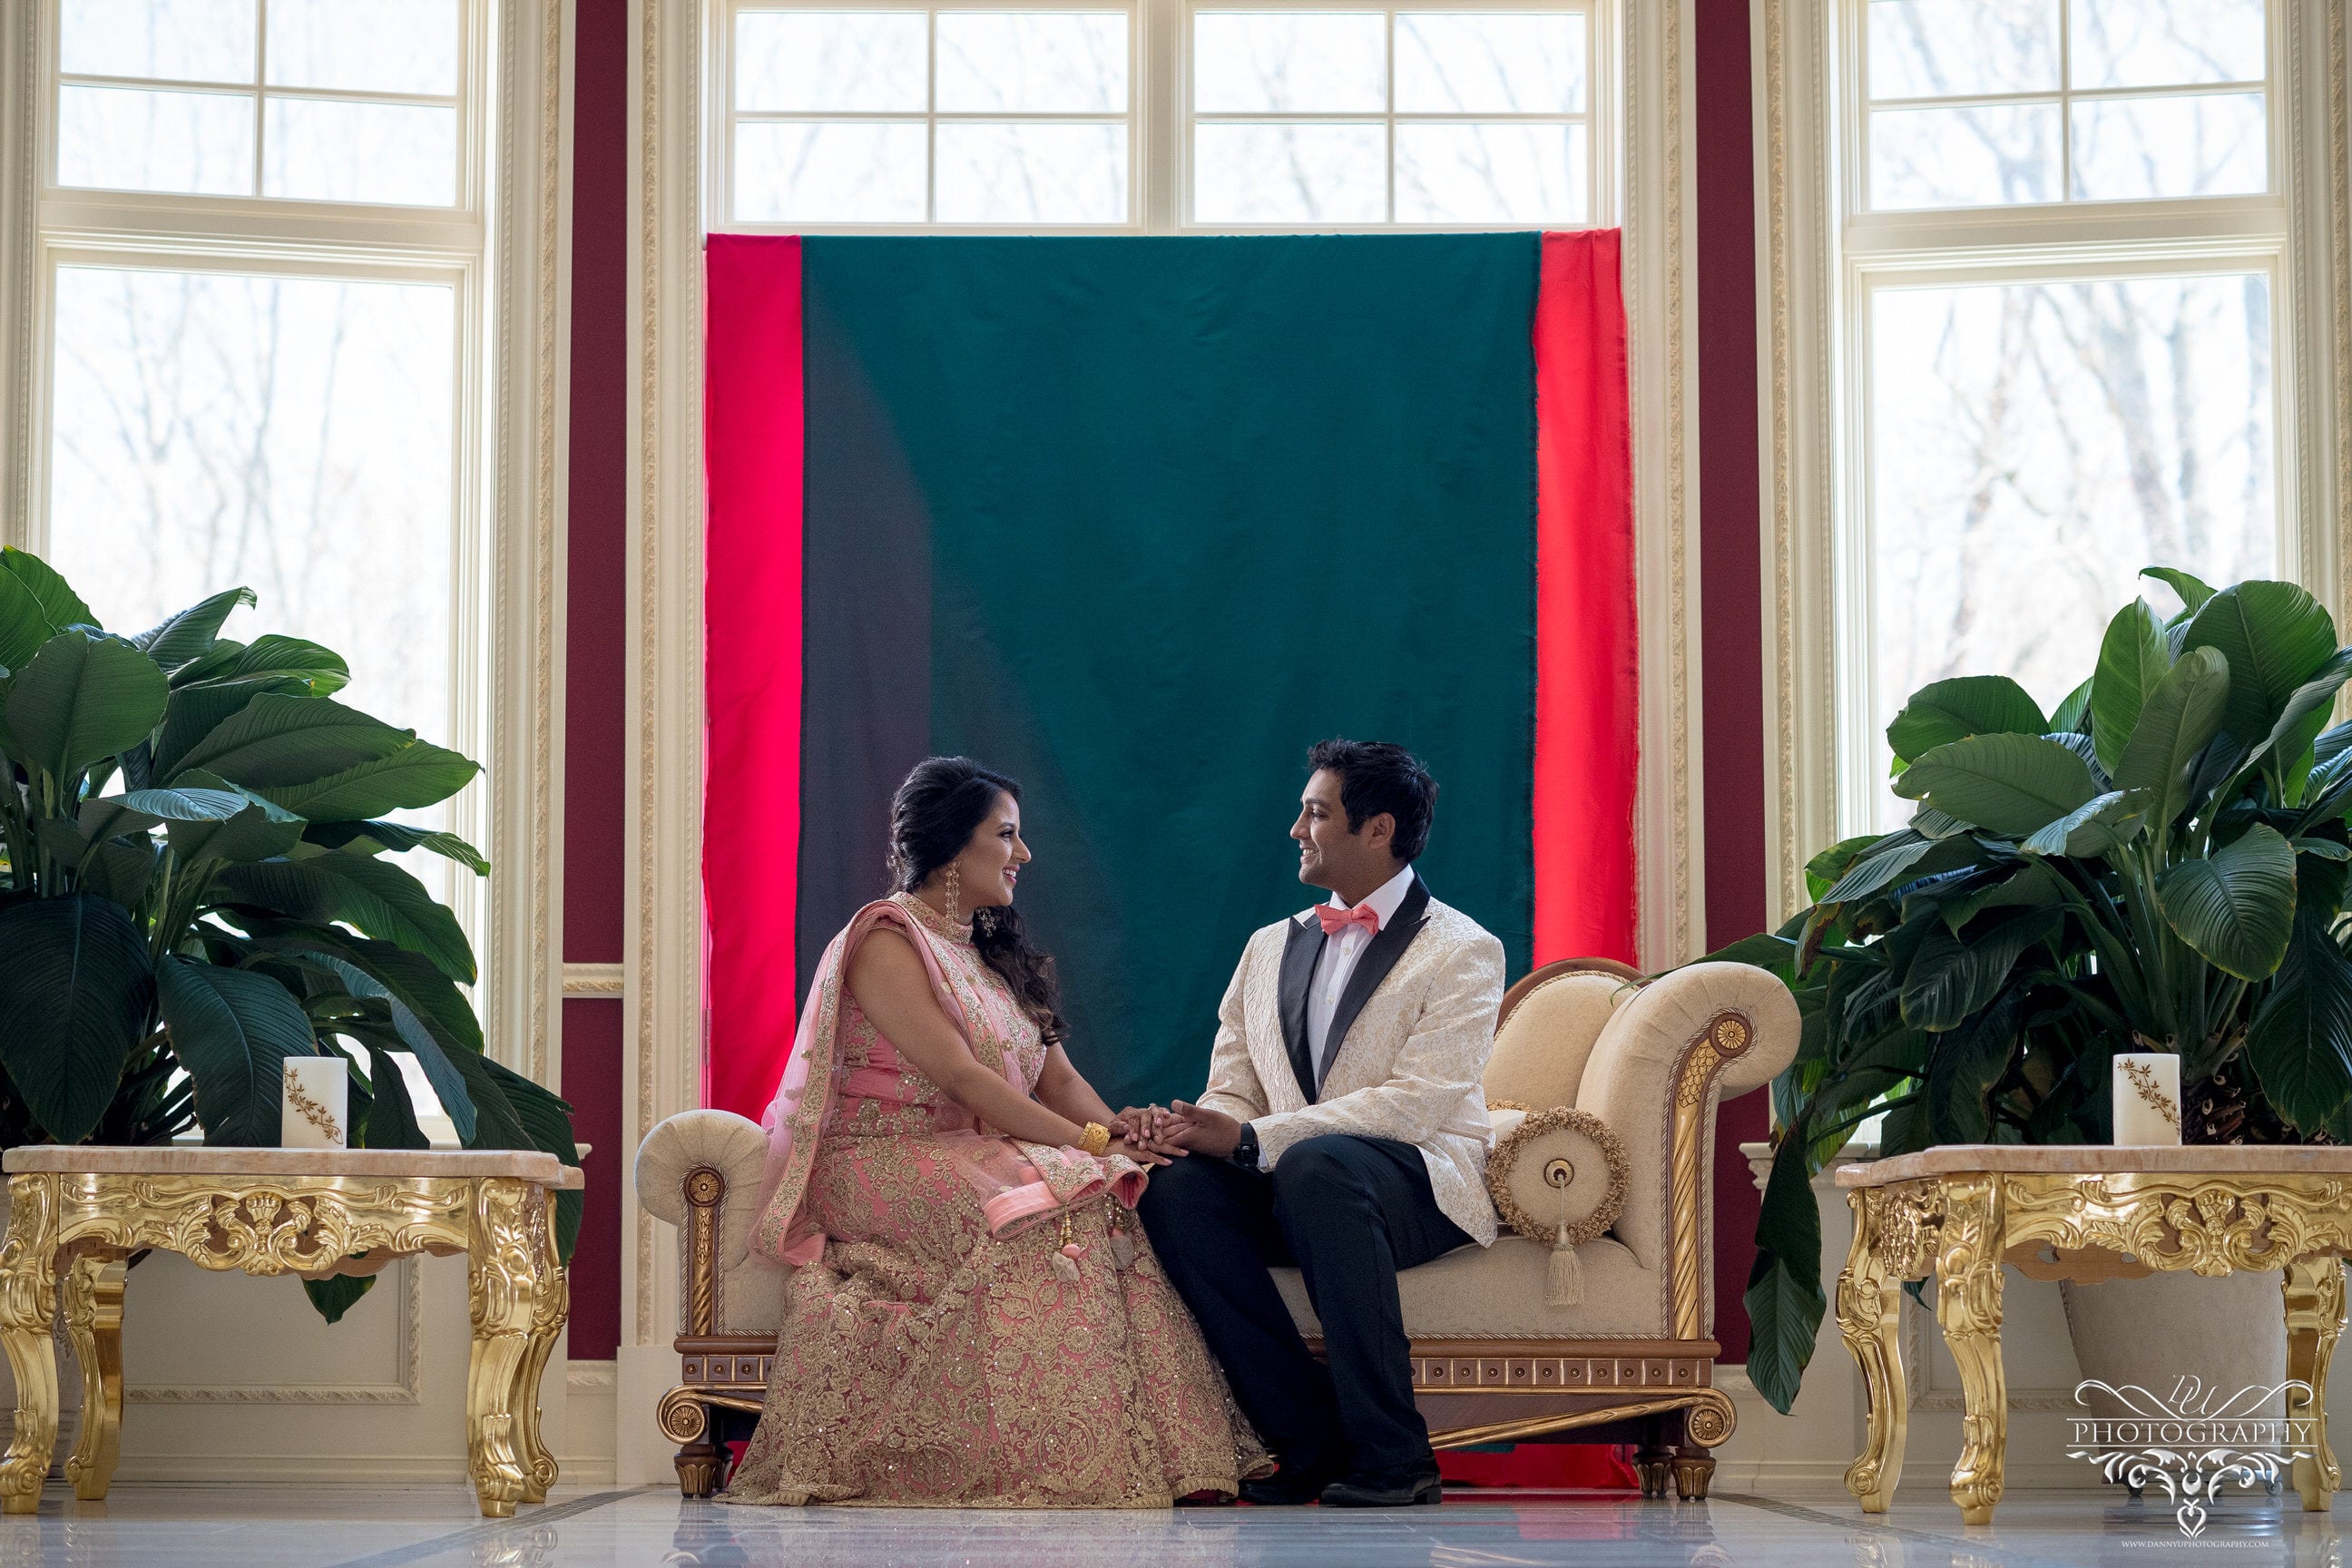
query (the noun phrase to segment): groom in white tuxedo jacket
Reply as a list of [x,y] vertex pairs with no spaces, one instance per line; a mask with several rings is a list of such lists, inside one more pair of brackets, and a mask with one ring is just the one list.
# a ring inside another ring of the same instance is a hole
[[[1483,1175],[1491,1138],[1482,1084],[1503,989],[1502,944],[1463,913],[1433,900],[1411,866],[1426,843],[1438,787],[1417,761],[1397,745],[1332,741],[1315,746],[1297,823],[1301,881],[1332,890],[1330,900],[1254,933],[1223,1001],[1207,1088],[1196,1104],[1176,1103],[1171,1141],[1195,1154],[1155,1172],[1139,1212],[1160,1262],[1224,1367],[1236,1399],[1282,1461],[1277,1476],[1243,1488],[1252,1502],[1387,1506],[1439,1501],[1438,1471],[1413,1395],[1395,1273],[1465,1245],[1491,1245],[1497,1227]],[[1323,1327],[1328,1370],[1308,1352],[1267,1270],[1295,1261]]]

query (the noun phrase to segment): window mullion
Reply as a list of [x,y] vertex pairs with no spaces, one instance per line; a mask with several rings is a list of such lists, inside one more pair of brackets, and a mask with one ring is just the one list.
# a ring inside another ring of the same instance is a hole
[[266,112],[268,91],[268,0],[257,0],[256,32],[256,57],[253,100],[254,127],[250,195],[257,198],[264,197]]

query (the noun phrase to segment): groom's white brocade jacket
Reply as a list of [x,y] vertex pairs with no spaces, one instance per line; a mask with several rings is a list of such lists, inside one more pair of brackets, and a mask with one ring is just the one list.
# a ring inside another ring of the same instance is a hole
[[[1276,1171],[1285,1152],[1307,1139],[1338,1132],[1413,1143],[1423,1156],[1438,1208],[1482,1247],[1493,1244],[1498,1229],[1496,1211],[1484,1182],[1492,1137],[1483,1083],[1504,988],[1505,957],[1501,942],[1459,910],[1428,898],[1407,942],[1375,981],[1374,950],[1367,949],[1352,979],[1372,982],[1369,995],[1343,996],[1332,1029],[1346,1031],[1326,1052],[1323,1080],[1310,1100],[1286,1032],[1286,988],[1301,1015],[1290,1026],[1303,1031],[1304,975],[1312,972],[1312,951],[1324,940],[1314,908],[1253,933],[1223,998],[1206,1088],[1199,1102],[1254,1125],[1259,1146],[1259,1169]],[[1286,950],[1298,978],[1284,985]]]

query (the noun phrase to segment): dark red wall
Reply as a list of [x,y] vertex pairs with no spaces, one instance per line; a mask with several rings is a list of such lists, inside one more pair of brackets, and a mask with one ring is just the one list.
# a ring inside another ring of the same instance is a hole
[[[1761,696],[1759,471],[1752,121],[1748,0],[1695,0],[1696,213],[1700,531],[1706,929],[1710,949],[1762,929],[1767,903]],[[1750,1335],[1740,1300],[1754,1257],[1753,1230],[1760,1199],[1737,1143],[1767,1136],[1767,1096],[1760,1090],[1724,1106],[1717,1131],[1717,1331],[1725,1362],[1744,1363]]]
[[[1757,363],[1748,0],[1695,0],[1697,374],[1705,747],[1706,917],[1711,947],[1761,928],[1766,906],[1761,697]],[[578,0],[572,294],[564,954],[569,962],[619,962],[623,951],[625,792],[626,334],[633,320],[626,289],[627,0]],[[635,1152],[621,1148],[623,1004],[614,998],[568,1000],[563,1009],[563,1091],[575,1106],[581,1138],[593,1143],[587,1224],[574,1263],[571,1354],[583,1360],[610,1357],[618,1341],[622,1180]],[[1745,1360],[1748,1335],[1739,1300],[1750,1263],[1758,1195],[1736,1143],[1765,1135],[1765,1098],[1759,1092],[1726,1107],[1717,1131],[1717,1331],[1727,1362]]]
[[[626,467],[628,7],[625,0],[577,0],[572,212],[565,746],[563,958],[572,963],[618,963],[624,955]],[[573,1262],[570,1354],[577,1359],[610,1359],[620,1332],[620,1256],[625,1179],[635,1152],[623,1147],[623,1003],[594,996],[563,1004],[562,1092],[574,1107],[577,1135],[595,1147],[588,1162],[587,1218]]]

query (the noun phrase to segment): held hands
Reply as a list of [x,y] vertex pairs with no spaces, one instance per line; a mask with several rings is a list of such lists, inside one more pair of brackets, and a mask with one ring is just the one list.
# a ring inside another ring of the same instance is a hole
[[1165,1134],[1166,1141],[1179,1149],[1218,1157],[1230,1156],[1238,1144],[1243,1123],[1228,1114],[1179,1100],[1172,1104],[1173,1128]]
[[1189,1152],[1169,1137],[1180,1121],[1171,1111],[1155,1104],[1148,1107],[1125,1109],[1108,1124],[1121,1152],[1139,1163],[1148,1165],[1164,1165]]

